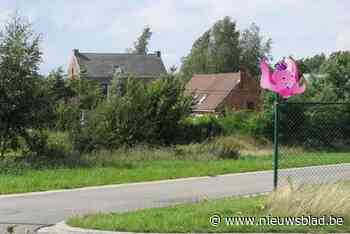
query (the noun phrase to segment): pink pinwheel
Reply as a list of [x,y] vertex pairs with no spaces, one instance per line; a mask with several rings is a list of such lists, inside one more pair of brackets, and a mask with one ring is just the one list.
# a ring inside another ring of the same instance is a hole
[[297,65],[293,59],[289,58],[285,58],[280,62],[276,64],[276,69],[272,72],[266,60],[262,60],[260,63],[260,66],[262,74],[260,84],[262,88],[270,90],[277,93],[284,98],[288,98],[295,95],[300,94],[304,92],[306,88],[305,83],[301,84],[301,76],[300,78]]

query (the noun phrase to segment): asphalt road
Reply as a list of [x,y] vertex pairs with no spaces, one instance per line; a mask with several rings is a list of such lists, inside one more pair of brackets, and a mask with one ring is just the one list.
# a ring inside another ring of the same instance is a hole
[[[6,195],[0,196],[0,223],[24,223],[40,225],[43,224],[53,224],[63,220],[71,216],[95,212],[122,211],[133,210],[152,207],[159,207],[172,205],[187,202],[194,202],[203,199],[212,199],[240,195],[268,192],[272,190],[272,171],[236,174],[211,177],[205,177],[142,183],[119,185],[51,192],[36,193],[20,195]],[[281,184],[285,183],[285,178],[289,176],[299,183],[308,182],[323,182],[337,180],[343,178],[349,178],[350,174],[350,164],[343,164],[343,165],[312,167],[295,169],[281,170]]]

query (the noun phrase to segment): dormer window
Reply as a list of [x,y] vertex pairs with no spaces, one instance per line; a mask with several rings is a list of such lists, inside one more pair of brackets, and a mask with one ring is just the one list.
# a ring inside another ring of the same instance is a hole
[[199,100],[198,104],[199,104],[203,103],[205,99],[206,99],[208,95],[206,94],[205,94],[202,96],[201,97]]

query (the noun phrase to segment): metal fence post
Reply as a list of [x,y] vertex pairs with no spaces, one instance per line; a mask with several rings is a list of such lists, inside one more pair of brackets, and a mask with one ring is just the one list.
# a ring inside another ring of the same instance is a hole
[[274,112],[274,145],[273,164],[273,182],[274,190],[276,190],[278,185],[278,147],[279,141],[278,143],[279,133],[279,95],[277,94],[275,95]]

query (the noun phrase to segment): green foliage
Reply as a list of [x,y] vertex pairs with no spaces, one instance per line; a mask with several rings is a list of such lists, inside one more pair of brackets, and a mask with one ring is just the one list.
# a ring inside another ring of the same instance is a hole
[[258,139],[265,137],[271,138],[270,131],[272,129],[273,125],[272,121],[269,115],[263,112],[256,112],[240,110],[226,110],[224,115],[217,116],[208,114],[206,115],[191,117],[187,118],[183,123],[183,139],[185,143],[192,142],[201,142],[207,139],[217,136],[224,135],[228,136],[233,135],[244,135],[251,136]]
[[237,72],[240,68],[242,66],[250,70],[253,75],[258,75],[259,71],[258,62],[263,57],[270,57],[271,39],[264,41],[260,34],[259,28],[254,23],[240,35],[239,31],[236,28],[236,23],[229,17],[224,17],[223,19],[218,21],[207,31],[199,38],[195,41],[189,54],[184,58],[181,70],[188,80],[194,73],[214,73]]
[[87,120],[85,125],[79,125],[72,131],[72,135],[76,148],[81,151],[87,151],[104,148],[111,149],[126,145],[130,146],[139,143],[162,144],[172,144],[179,134],[180,123],[184,118],[190,114],[192,103],[192,98],[184,95],[184,87],[182,82],[177,78],[171,75],[161,78],[146,85],[143,82],[131,77],[127,79],[121,80],[125,88],[125,92],[115,92],[116,88],[113,84],[111,90],[111,94],[108,99],[97,106],[96,110],[87,112]]
[[211,29],[210,34],[208,50],[209,59],[208,70],[209,73],[215,73],[235,71],[239,71],[239,56],[240,52],[239,43],[239,32],[236,28],[236,23],[232,21],[230,17],[226,16],[221,20],[217,21]]
[[311,57],[304,58],[298,61],[299,65],[299,69],[300,69],[302,73],[319,73],[322,65],[326,60],[327,59],[324,53],[320,53],[322,54],[317,54]]
[[331,54],[327,60],[322,64],[321,69],[321,73],[327,74],[319,82],[326,87],[330,87],[335,94],[337,101],[345,101],[350,102],[350,51],[340,51],[339,52],[335,52]]
[[241,56],[240,62],[241,66],[247,68],[253,76],[258,76],[260,73],[259,62],[262,58],[266,57],[271,58],[270,53],[272,41],[271,39],[264,41],[263,37],[260,34],[260,30],[257,25],[253,23],[249,28],[244,30],[241,34],[240,40]]
[[79,105],[73,102],[68,102],[66,103],[62,101],[60,102],[59,102],[56,108],[56,123],[54,128],[60,131],[67,131],[73,128],[76,124],[80,122],[81,118],[81,110],[79,109]]
[[44,82],[38,74],[39,64],[41,60],[40,42],[40,38],[32,32],[31,26],[18,16],[16,15],[6,24],[3,32],[0,38],[0,158],[4,156],[5,151],[11,148],[15,148],[18,137],[27,135],[28,129],[39,129],[44,128],[51,118],[52,112],[52,105]]
[[218,119],[215,115],[206,114],[208,115],[189,117],[182,123],[182,137],[183,143],[194,142],[202,142],[211,137],[216,136],[221,134],[223,130],[219,124]]
[[55,70],[52,70],[49,74],[47,78],[48,86],[50,95],[51,95],[56,103],[62,101],[62,100],[66,101],[67,99],[72,97],[74,95],[74,91],[68,86],[68,84],[65,79],[65,75],[62,67],[60,67]]
[[140,36],[134,44],[134,49],[130,50],[133,52],[131,53],[140,54],[147,54],[148,50],[148,46],[150,38],[151,38],[152,34],[151,30],[149,26],[147,26],[143,31],[141,35]]
[[101,86],[99,82],[100,81],[90,80],[86,77],[86,70],[83,69],[80,74],[80,78],[79,79],[75,79],[69,80],[68,86],[71,91],[72,89],[72,96],[74,96],[73,100],[69,101],[74,101],[79,104],[79,108],[82,110],[91,110],[97,107],[97,106],[103,99],[103,95]]
[[31,163],[39,163],[37,166],[42,163],[48,165],[52,164],[48,161],[54,162],[65,158],[70,156],[73,151],[73,148],[67,133],[63,132],[54,132],[43,130],[38,130],[36,131],[28,131],[24,138],[22,149],[24,154],[27,158],[26,160]]
[[192,97],[184,94],[185,87],[181,80],[182,78],[173,75],[163,76],[163,77],[149,85],[147,87],[148,110],[147,115],[153,126],[152,137],[157,142],[163,144],[172,144],[179,134],[181,121],[186,117],[190,115],[193,103]]
[[239,152],[241,148],[241,147],[237,142],[234,137],[223,137],[219,138],[215,138],[207,144],[203,146],[205,149],[222,159],[238,159],[239,157]]

